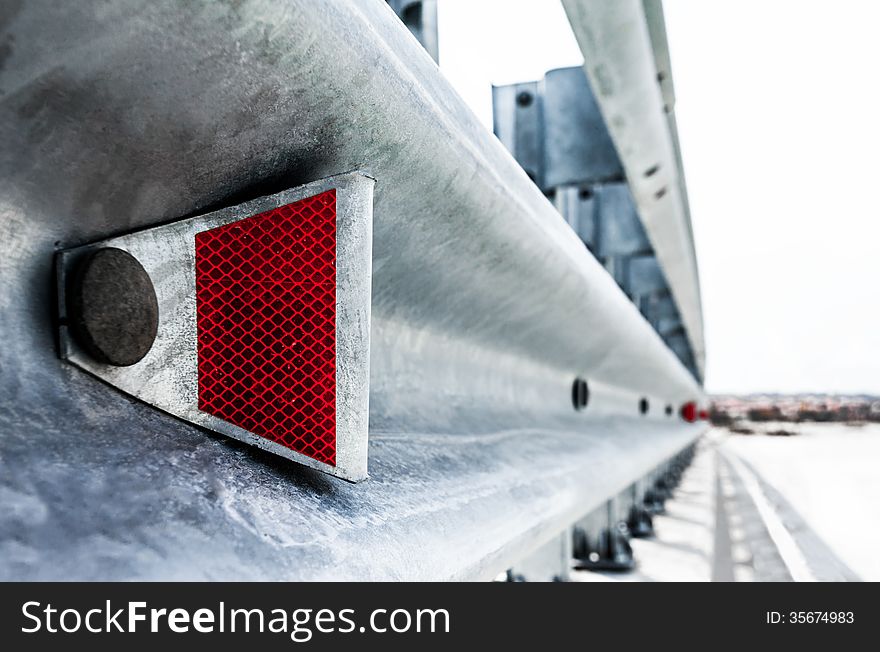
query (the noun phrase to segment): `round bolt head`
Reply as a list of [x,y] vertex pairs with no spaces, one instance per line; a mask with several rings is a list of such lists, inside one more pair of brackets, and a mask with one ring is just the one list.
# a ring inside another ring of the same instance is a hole
[[516,95],[516,100],[517,104],[521,107],[527,107],[531,105],[533,101],[533,96],[530,92],[526,91],[522,91]]
[[158,303],[152,281],[143,266],[129,252],[116,248],[102,248],[88,253],[79,263],[68,288],[68,301],[69,325],[73,335],[86,352],[100,362],[118,366],[129,366],[138,362],[150,351],[158,330]]

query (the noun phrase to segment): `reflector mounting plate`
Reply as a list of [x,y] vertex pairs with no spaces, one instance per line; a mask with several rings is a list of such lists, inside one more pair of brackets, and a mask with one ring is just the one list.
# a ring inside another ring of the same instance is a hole
[[[61,252],[57,258],[61,357],[144,402],[180,418],[345,479],[356,482],[367,477],[367,454],[373,179],[359,172],[336,176],[222,210]],[[137,363],[121,368],[93,359],[67,330],[65,297],[83,255],[104,247],[120,248],[136,258],[152,280],[159,306],[159,329],[151,350]]]

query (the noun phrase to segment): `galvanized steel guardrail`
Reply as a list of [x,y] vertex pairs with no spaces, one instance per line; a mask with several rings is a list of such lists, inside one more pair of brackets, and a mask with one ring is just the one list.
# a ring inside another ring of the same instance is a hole
[[[489,579],[520,561],[609,498],[683,450],[702,430],[676,416],[679,405],[703,399],[702,389],[501,144],[480,125],[417,42],[383,1],[195,2],[115,0],[110,3],[23,3],[3,19],[2,34],[13,39],[0,74],[0,216],[4,237],[0,274],[0,394],[0,498],[0,577],[9,578]],[[53,346],[52,269],[54,252],[219,208],[357,168],[375,177],[368,482],[350,485],[211,434],[138,403],[60,360]],[[571,404],[575,380],[586,380],[590,394],[584,410]]]
[[674,96],[660,0],[626,0],[610,3],[599,0],[561,0],[585,59],[584,67],[623,165],[644,225],[678,306],[696,362],[699,377],[703,377],[705,362],[701,298],[688,203],[674,114]]

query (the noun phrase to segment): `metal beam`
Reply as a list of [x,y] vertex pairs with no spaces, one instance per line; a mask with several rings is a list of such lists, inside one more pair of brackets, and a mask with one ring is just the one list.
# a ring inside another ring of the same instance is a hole
[[[0,488],[6,508],[0,516],[0,574],[5,578],[112,578],[395,579],[490,578],[558,534],[582,515],[688,444],[701,430],[662,413],[660,405],[700,399],[702,390],[509,154],[468,109],[386,4],[377,0],[179,3],[171,0],[56,3],[23,2],[1,28],[16,44],[0,73],[0,213],[5,245],[0,267],[0,357]],[[375,178],[370,401],[370,480],[355,487],[210,434],[136,402],[58,359],[53,347],[51,275],[53,252],[244,201],[355,168]],[[577,413],[571,403],[572,381],[580,375],[590,382],[589,406]],[[640,417],[637,406],[642,395],[650,398],[652,410]]]
[[665,112],[652,39],[643,3],[639,0],[608,2],[601,0],[563,0],[564,7],[585,59],[584,67],[622,162],[644,225],[682,315],[699,374],[702,379],[705,359],[701,302],[697,266],[680,158]]

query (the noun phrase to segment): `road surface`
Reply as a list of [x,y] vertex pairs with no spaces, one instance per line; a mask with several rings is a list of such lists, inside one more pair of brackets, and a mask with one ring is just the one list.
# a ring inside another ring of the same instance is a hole
[[[839,424],[766,424],[754,435],[731,434],[727,429],[714,428],[699,442],[698,453],[663,515],[655,517],[655,538],[632,541],[639,568],[627,574],[576,572],[573,578],[579,581],[823,581],[880,580],[880,559],[876,553],[880,537],[880,476],[875,469],[880,456],[880,423],[858,427]],[[797,431],[797,436],[783,437],[760,433],[781,428]]]

